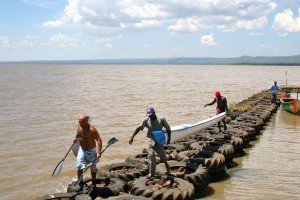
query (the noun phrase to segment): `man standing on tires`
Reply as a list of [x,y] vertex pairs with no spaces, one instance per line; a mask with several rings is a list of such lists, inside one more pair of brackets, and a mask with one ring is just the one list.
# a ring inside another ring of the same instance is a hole
[[[96,168],[97,161],[94,161],[95,159],[100,159],[101,155],[102,144],[102,140],[97,130],[94,126],[89,123],[89,117],[85,115],[81,115],[79,118],[78,122],[77,133],[74,139],[74,143],[78,141],[80,142],[80,146],[77,157],[77,173],[78,179],[80,178],[83,173],[83,169],[84,169],[90,164],[91,164],[91,168],[90,166],[91,171],[92,183],[95,188],[96,184],[96,180],[97,166]],[[91,163],[93,161],[95,162]]]
[[267,89],[271,91],[271,104],[275,104],[276,106],[277,102],[277,90],[280,90],[279,86],[277,85],[277,81],[274,81],[274,84],[273,84]]
[[147,110],[147,116],[143,121],[136,129],[130,139],[129,142],[130,146],[133,142],[133,139],[138,132],[143,130],[145,127],[148,129],[147,136],[147,140],[148,146],[147,150],[148,154],[149,173],[147,177],[149,178],[154,177],[156,168],[156,166],[155,151],[159,156],[160,158],[162,163],[165,163],[166,169],[168,175],[170,173],[169,164],[168,166],[167,160],[166,153],[164,149],[163,143],[158,141],[155,137],[153,133],[154,132],[161,131],[161,135],[165,133],[161,129],[165,128],[168,135],[167,144],[169,144],[171,139],[171,131],[170,127],[165,118],[160,118],[156,116],[154,108],[150,107]]

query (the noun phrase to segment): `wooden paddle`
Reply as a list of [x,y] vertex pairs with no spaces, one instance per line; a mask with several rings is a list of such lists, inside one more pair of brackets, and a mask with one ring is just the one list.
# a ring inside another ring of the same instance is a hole
[[[77,186],[83,181],[83,179],[85,173],[90,167],[97,159],[96,157],[84,170],[82,174],[78,180],[74,183],[74,186],[78,185]],[[111,145],[117,142],[119,140],[114,137],[112,138],[108,141],[108,142],[107,146],[101,151],[101,154]]]
[[78,141],[75,143],[73,143],[63,159],[58,163],[52,174],[53,177],[57,176],[61,171],[62,170],[63,164],[67,156],[75,144],[78,142],[80,141]]

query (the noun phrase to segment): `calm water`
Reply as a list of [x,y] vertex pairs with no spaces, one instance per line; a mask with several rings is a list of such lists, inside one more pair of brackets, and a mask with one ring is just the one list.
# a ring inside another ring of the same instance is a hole
[[[65,191],[68,184],[76,178],[75,157],[70,153],[65,162],[61,174],[53,179],[51,175],[58,162],[62,159],[69,148],[76,133],[78,115],[85,113],[92,117],[92,123],[98,129],[105,145],[108,140],[114,136],[120,140],[103,154],[100,166],[124,161],[127,156],[139,153],[146,145],[144,140],[146,132],[142,132],[137,135],[132,146],[128,145],[128,140],[136,127],[142,120],[149,105],[153,106],[159,116],[165,116],[171,126],[189,123],[194,123],[214,115],[214,106],[203,108],[204,104],[210,102],[214,96],[214,91],[220,90],[222,95],[227,97],[229,104],[237,103],[246,98],[265,89],[276,79],[280,85],[286,82],[285,71],[288,71],[288,83],[300,85],[300,66],[212,66],[178,65],[174,66],[166,65],[120,65],[0,65],[0,108],[1,112],[0,135],[0,154],[2,161],[0,165],[0,186],[1,199],[13,200],[18,199],[31,199],[48,194]],[[204,199],[300,199],[300,171],[300,116],[293,115],[279,109],[257,140],[252,143],[253,147],[246,149],[247,155],[241,158],[235,158],[239,166],[230,170],[231,178],[225,181],[209,184],[214,194]]]

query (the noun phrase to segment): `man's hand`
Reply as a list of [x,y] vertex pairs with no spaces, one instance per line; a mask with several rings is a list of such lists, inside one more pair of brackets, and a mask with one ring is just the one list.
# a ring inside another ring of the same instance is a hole
[[97,159],[101,158],[101,152],[97,152]]
[[133,139],[131,138],[129,141],[130,146],[133,142]]
[[74,138],[73,141],[73,143],[75,143],[80,140],[78,138]]

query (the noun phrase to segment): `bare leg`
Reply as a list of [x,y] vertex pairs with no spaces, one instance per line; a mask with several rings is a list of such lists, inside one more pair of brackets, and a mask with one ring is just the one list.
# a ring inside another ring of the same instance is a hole
[[[82,191],[83,187],[83,182],[82,180],[79,184],[79,186],[77,186],[74,188],[76,192]],[[83,170],[77,170],[77,174],[78,180],[80,178],[83,173]]]
[[228,130],[227,129],[226,123],[224,118],[222,121],[224,125],[224,130]]
[[77,170],[77,174],[78,180],[80,178],[83,173],[83,170]]
[[91,171],[91,175],[93,187],[96,187],[96,177],[97,171],[95,172]]
[[168,176],[170,173],[170,168],[167,162],[165,162],[165,164]]

